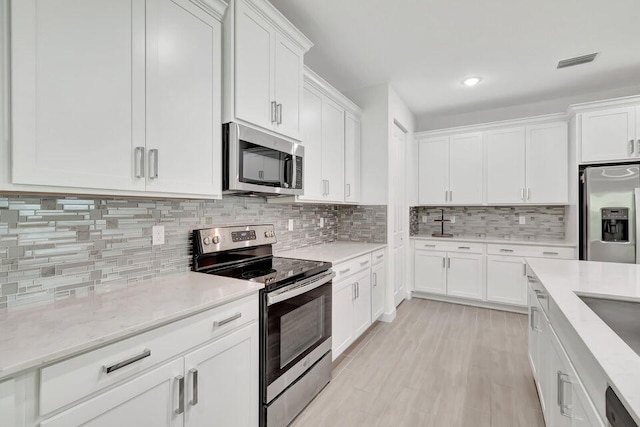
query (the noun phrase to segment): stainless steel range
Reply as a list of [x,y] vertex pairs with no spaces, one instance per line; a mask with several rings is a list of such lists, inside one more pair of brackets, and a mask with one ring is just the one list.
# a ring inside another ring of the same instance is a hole
[[195,230],[193,234],[193,269],[199,272],[261,282],[265,284],[260,296],[260,426],[283,427],[289,424],[320,391],[330,381],[332,364],[331,345],[331,332],[332,280],[334,276],[330,263],[277,257],[273,256],[272,245],[277,242],[273,225],[251,225]]

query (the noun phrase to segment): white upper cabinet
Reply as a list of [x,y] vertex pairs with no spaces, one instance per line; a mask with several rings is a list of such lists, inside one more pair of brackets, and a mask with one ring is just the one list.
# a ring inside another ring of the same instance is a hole
[[303,95],[303,57],[313,44],[266,0],[231,0],[230,11],[225,18],[225,35],[224,56],[226,62],[224,72],[224,121],[238,121],[264,129],[297,140],[301,140],[301,107]]
[[84,193],[117,194],[158,194],[221,197],[221,19],[227,5],[217,1],[208,2],[206,8],[189,0],[55,0],[45,1],[28,0],[12,3],[11,13],[12,35],[12,184],[24,185],[23,190],[37,191],[75,188]]
[[568,182],[569,178],[568,165],[568,131],[566,123],[553,123],[542,125],[530,126],[526,128],[526,172],[527,202],[535,204],[546,203],[568,203]]
[[337,104],[326,98],[323,103],[322,114],[322,175],[324,183],[324,200],[336,202],[344,202],[344,109]]
[[568,136],[566,122],[552,123],[485,132],[487,204],[567,204],[569,176],[568,171]]
[[419,204],[444,204],[448,202],[449,175],[449,137],[435,138],[421,141],[419,147]]
[[487,203],[492,204],[514,204],[523,203],[525,199],[525,127],[520,128],[489,131],[485,133],[486,158],[487,170]]
[[147,0],[147,139],[148,179],[146,189],[150,191],[189,194],[209,194],[221,197],[221,180],[220,165],[221,151],[221,22],[187,0]]
[[322,171],[322,112],[323,98],[321,93],[312,88],[305,87],[303,102],[304,107],[303,122],[304,159],[303,166],[303,180],[304,196],[298,197],[302,200],[319,200],[323,198],[325,190]]
[[145,146],[145,0],[55,0],[47,1],[23,0],[11,4],[12,46],[12,183],[125,190],[145,190],[145,179],[135,175],[135,148]]
[[640,157],[640,137],[637,131],[640,107],[631,106],[580,113],[580,133],[581,163],[593,162],[623,160],[630,160]]
[[356,203],[360,202],[360,186],[361,160],[361,122],[360,118],[353,114],[345,111],[345,121],[344,125],[345,133],[345,140],[344,138],[345,150],[344,166],[345,174],[345,201],[349,203]]
[[483,137],[482,133],[471,133],[451,136],[449,143],[449,202],[453,204],[482,204],[483,200]]

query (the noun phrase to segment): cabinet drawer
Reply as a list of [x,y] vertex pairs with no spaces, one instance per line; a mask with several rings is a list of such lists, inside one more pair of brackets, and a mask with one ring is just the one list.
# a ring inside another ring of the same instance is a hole
[[451,252],[472,253],[477,253],[481,254],[484,253],[484,243],[474,243],[450,241],[437,241],[429,240],[427,241],[415,241],[415,249],[420,250],[430,250]]
[[336,281],[350,276],[358,272],[371,266],[371,254],[367,254],[356,258],[333,266],[333,270],[336,274],[334,281]]
[[381,249],[377,251],[376,251],[371,254],[372,264],[377,264],[385,261],[385,249]]
[[41,369],[40,402],[40,413],[43,415],[124,380],[129,380],[140,372],[159,363],[174,357],[244,324],[258,320],[258,295],[253,295],[195,315],[114,343],[63,361]]
[[548,258],[569,259],[573,259],[575,255],[575,249],[566,247],[541,246],[507,245],[489,244],[487,247],[487,253],[491,255],[501,255],[525,257],[537,257]]

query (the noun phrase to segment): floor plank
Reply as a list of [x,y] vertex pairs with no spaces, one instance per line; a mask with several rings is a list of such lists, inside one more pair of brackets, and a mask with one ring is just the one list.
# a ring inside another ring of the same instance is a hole
[[411,427],[418,426],[479,427],[500,426],[545,427],[527,357],[527,323],[524,315],[421,299],[413,299],[400,304],[394,323],[376,323],[334,363],[333,380],[291,425],[297,427],[324,426]]

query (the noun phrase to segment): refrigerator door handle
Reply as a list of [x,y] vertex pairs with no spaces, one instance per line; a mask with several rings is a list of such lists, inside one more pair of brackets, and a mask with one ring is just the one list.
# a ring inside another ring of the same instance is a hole
[[634,188],[634,197],[635,231],[635,263],[640,265],[640,252],[638,249],[638,232],[640,224],[640,217],[638,209],[640,208],[640,188]]

